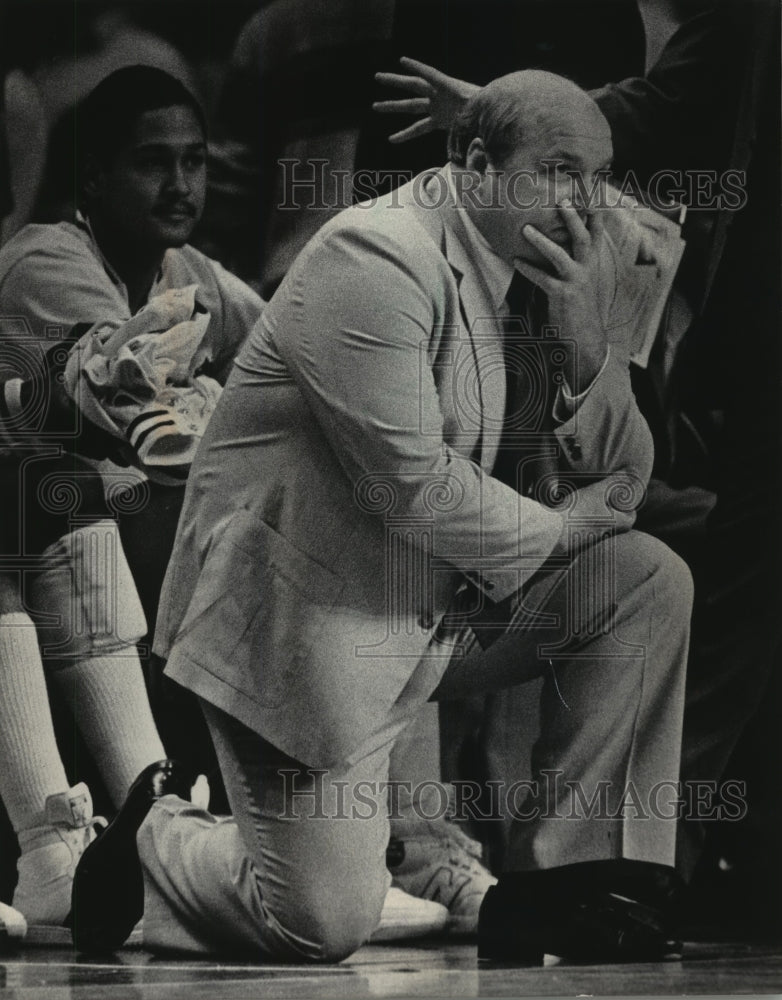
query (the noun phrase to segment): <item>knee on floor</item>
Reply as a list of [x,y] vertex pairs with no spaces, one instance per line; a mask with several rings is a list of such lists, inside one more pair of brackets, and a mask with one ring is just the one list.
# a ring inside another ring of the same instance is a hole
[[[295,930],[295,938],[302,942],[306,957],[317,962],[336,963],[348,957],[367,941],[378,925],[385,895],[385,888],[380,895],[367,884],[361,891],[345,891],[300,901],[296,915],[288,920],[289,933]],[[291,926],[295,922],[295,929]]]

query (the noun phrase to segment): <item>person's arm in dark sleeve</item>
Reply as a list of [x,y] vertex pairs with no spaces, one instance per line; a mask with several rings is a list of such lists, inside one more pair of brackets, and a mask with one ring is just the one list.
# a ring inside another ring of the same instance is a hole
[[741,18],[734,4],[719,2],[690,17],[676,30],[647,74],[607,85],[590,93],[611,125],[615,166],[621,171],[630,168],[647,174],[661,168],[714,167],[704,152],[704,141],[709,148],[715,141],[724,145],[727,135],[714,134],[720,123],[731,121],[745,71],[747,43],[750,26],[749,8],[757,4],[740,5],[745,9]]

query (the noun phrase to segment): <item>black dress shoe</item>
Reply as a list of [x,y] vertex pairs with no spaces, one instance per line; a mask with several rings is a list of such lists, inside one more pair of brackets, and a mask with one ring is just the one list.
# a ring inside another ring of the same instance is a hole
[[672,932],[672,911],[681,889],[680,879],[672,868],[651,863],[618,859],[563,866],[559,868],[503,875],[497,884],[487,892],[480,911],[478,956],[480,960],[525,965],[541,965],[545,953],[576,962],[614,962],[657,961],[682,949]]
[[113,821],[86,849],[76,868],[72,892],[72,934],[75,947],[81,952],[108,953],[122,946],[143,914],[144,899],[143,876],[136,843],[137,832],[155,801],[168,794],[174,794],[188,801],[194,778],[188,769],[174,761],[164,760],[147,767],[134,782],[122,807]]

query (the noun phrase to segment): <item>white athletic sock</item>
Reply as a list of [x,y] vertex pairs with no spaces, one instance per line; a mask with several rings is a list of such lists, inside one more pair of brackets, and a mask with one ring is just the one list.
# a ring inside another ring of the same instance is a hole
[[141,666],[135,648],[129,646],[111,655],[88,657],[51,671],[50,679],[73,713],[82,736],[100,772],[115,806],[121,806],[133,781],[145,767],[166,757],[151,711]]
[[35,627],[27,614],[19,612],[0,615],[0,794],[16,833],[43,823],[47,797],[69,791],[69,784],[55,739],[47,689]]

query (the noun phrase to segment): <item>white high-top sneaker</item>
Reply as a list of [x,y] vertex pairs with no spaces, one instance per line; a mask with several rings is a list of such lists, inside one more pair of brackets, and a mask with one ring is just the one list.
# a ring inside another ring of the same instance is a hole
[[48,797],[45,806],[46,824],[19,832],[18,836],[21,853],[17,866],[18,882],[13,899],[13,907],[22,913],[29,925],[63,925],[71,911],[71,890],[75,868],[83,852],[96,836],[95,826],[107,826],[105,818],[93,816],[93,803],[87,784],[79,783],[68,791]]

